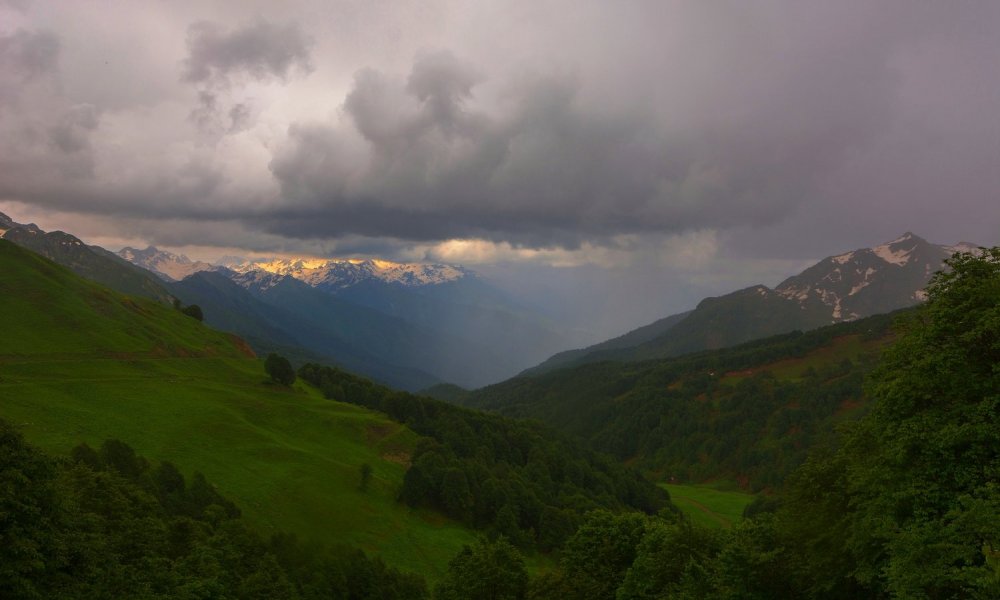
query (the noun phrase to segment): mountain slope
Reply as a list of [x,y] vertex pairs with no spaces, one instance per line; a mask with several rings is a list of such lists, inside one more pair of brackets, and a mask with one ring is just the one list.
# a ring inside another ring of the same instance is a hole
[[620,336],[582,349],[564,351],[554,355],[535,367],[526,370],[523,374],[535,374],[575,364],[589,355],[596,355],[603,351],[631,348],[653,340],[665,334],[690,315],[690,311],[666,317],[648,325],[638,328]]
[[33,224],[21,225],[0,212],[0,237],[44,256],[69,268],[82,277],[98,282],[122,293],[146,297],[167,303],[172,302],[172,297],[153,274],[99,247],[87,245],[77,238],[64,232],[44,232]]
[[[361,346],[353,345],[337,334],[329,320],[324,321],[322,311],[308,317],[265,300],[239,285],[222,273],[205,271],[197,273],[181,281],[169,284],[169,289],[185,303],[198,305],[204,310],[206,323],[223,330],[233,332],[243,337],[260,353],[279,352],[298,362],[320,361],[338,364],[349,370],[369,376],[401,389],[418,389],[439,382],[439,378],[418,369],[391,364],[368,353]],[[375,335],[372,340],[380,340],[383,336]],[[315,292],[327,300],[326,294]],[[374,322],[383,322],[379,317]]]
[[537,419],[567,433],[585,437],[598,449],[662,477],[695,482],[716,478],[735,479],[755,490],[777,485],[804,459],[809,448],[833,434],[833,424],[856,413],[863,404],[862,375],[873,366],[881,348],[891,337],[892,315],[883,315],[829,326],[806,333],[789,333],[725,349],[643,362],[601,362],[517,378],[459,396],[462,405],[496,411],[509,417]]
[[[243,277],[274,281],[273,275],[289,276],[331,296],[381,313],[437,337],[452,340],[443,354],[427,349],[425,358],[433,358],[439,366],[422,368],[445,380],[465,386],[476,387],[504,379],[573,343],[563,327],[519,304],[469,270],[457,265],[401,263],[379,260],[282,259],[267,261],[246,261],[230,266],[238,274],[233,278],[244,285]],[[453,368],[453,356],[469,367]]]
[[186,303],[201,305],[210,324],[239,333],[261,350],[284,348],[286,353],[303,354],[295,346],[396,387],[417,391],[443,381],[473,388],[501,380],[573,343],[558,325],[515,302],[465,268],[455,265],[400,263],[381,260],[303,259],[248,260],[236,258],[225,259],[226,266],[212,266],[151,247],[145,250],[123,249],[119,257],[155,271],[165,278],[201,277],[207,271],[218,271],[249,291],[255,299],[278,310],[263,309],[230,290],[220,294],[220,282],[197,278],[193,283],[171,282],[175,294]]
[[891,242],[826,258],[799,274],[787,279],[773,289],[758,285],[718,297],[706,298],[692,311],[661,320],[635,332],[665,330],[648,340],[631,334],[581,350],[570,351],[553,357],[525,373],[537,374],[556,368],[608,360],[630,361],[668,357],[701,350],[724,348],[752,340],[797,330],[805,331],[831,324],[889,312],[914,305],[922,301],[924,288],[932,274],[943,267],[943,261],[957,251],[971,251],[977,247],[964,242],[954,246],[935,245],[909,232]]
[[[238,340],[160,303],[118,295],[24,249],[0,240],[0,270],[11,275],[0,286],[0,312],[23,314],[23,321],[0,340],[0,417],[20,426],[31,442],[62,453],[83,441],[96,446],[109,437],[123,440],[144,456],[205,473],[263,535],[281,529],[307,540],[354,544],[377,554],[396,567],[418,571],[433,582],[460,548],[472,540],[472,532],[457,522],[485,531],[502,531],[523,546],[548,551],[558,547],[590,509],[655,512],[671,508],[668,495],[631,470],[542,425],[502,418],[395,391],[334,368],[309,365],[295,387],[280,386],[264,378],[261,361],[248,356]],[[32,345],[18,342],[30,327]]]
[[[438,515],[407,509],[395,500],[406,469],[405,458],[414,449],[417,437],[409,429],[377,413],[325,399],[307,385],[289,389],[266,383],[261,363],[230,335],[213,330],[171,308],[147,300],[129,298],[82,279],[65,268],[0,239],[0,314],[17,316],[5,320],[0,349],[0,416],[21,426],[28,440],[62,454],[82,441],[98,447],[107,438],[119,438],[151,458],[171,461],[188,471],[199,470],[216,483],[223,494],[237,502],[247,519],[263,533],[276,528],[333,544],[350,543],[375,552],[391,563],[433,577],[442,573],[448,561],[473,534]],[[365,462],[373,467],[372,485],[366,494],[357,490],[359,467]]]

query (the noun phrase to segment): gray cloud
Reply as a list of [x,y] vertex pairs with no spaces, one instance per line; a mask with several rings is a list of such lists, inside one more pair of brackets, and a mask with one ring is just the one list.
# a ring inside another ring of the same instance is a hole
[[94,105],[83,104],[70,107],[60,119],[58,123],[52,126],[49,131],[50,140],[54,146],[64,153],[74,153],[83,151],[89,148],[90,144],[89,134],[98,127],[99,115]]
[[25,10],[29,4],[28,0],[0,0],[0,7],[8,7],[14,10],[21,11]]
[[7,35],[0,35],[0,110],[9,110],[18,103],[24,87],[52,74],[57,70],[60,45],[58,37],[50,31],[30,31],[19,29]]
[[308,73],[313,69],[310,56],[310,50],[314,42],[295,23],[276,25],[259,20],[255,23],[228,32],[216,23],[201,21],[190,26],[187,35],[188,56],[184,62],[183,79],[187,82],[220,85],[233,77],[242,75],[256,80],[287,79],[295,69]]
[[250,99],[239,100],[233,99],[233,88],[249,82],[286,82],[296,73],[304,75],[313,71],[311,52],[315,41],[303,32],[296,23],[272,24],[262,20],[227,32],[218,24],[206,21],[197,22],[189,26],[187,36],[188,55],[183,62],[182,80],[198,87],[198,104],[189,117],[204,132],[216,135],[237,133],[252,127],[257,111]]
[[[444,51],[419,56],[406,80],[368,69],[359,72],[343,106],[348,123],[309,123],[292,126],[289,143],[270,164],[288,202],[265,221],[269,230],[291,236],[382,235],[417,240],[477,237],[532,246],[577,246],[581,241],[631,233],[662,232],[774,222],[800,202],[816,179],[835,167],[847,149],[877,133],[889,109],[893,92],[883,51],[872,57],[870,47],[858,47],[826,60],[816,51],[823,77],[819,83],[806,73],[793,72],[783,76],[784,94],[778,97],[731,96],[692,118],[691,128],[670,128],[659,122],[651,107],[619,114],[586,104],[579,79],[566,75],[533,76],[502,83],[504,100],[499,110],[489,110],[476,100],[476,86],[485,81],[477,69]],[[848,89],[845,83],[860,77],[870,84]],[[643,76],[656,77],[656,71],[649,66]]]
[[[210,9],[182,1],[169,21],[135,19],[135,28],[112,23],[98,35],[94,21],[26,9],[26,21],[61,35],[17,31],[0,40],[0,77],[16,100],[0,102],[0,198],[97,214],[231,223],[295,245],[303,242],[395,238],[399,244],[474,237],[531,247],[585,248],[617,245],[623,235],[642,239],[695,230],[719,230],[722,248],[743,254],[798,258],[889,238],[908,228],[944,242],[957,236],[982,241],[1000,226],[995,194],[1000,78],[993,63],[999,50],[1000,4],[977,2],[951,7],[903,2],[804,4],[791,2],[645,3],[618,5],[552,0],[524,10],[435,3],[427,22],[417,22],[421,10],[398,13],[360,5],[301,4],[273,9],[248,25],[232,26],[246,11],[239,2]],[[115,101],[136,92],[132,81],[141,61],[154,61],[164,92],[140,102]],[[111,52],[148,36],[150,48],[119,72]],[[60,42],[74,66],[76,89],[57,73]],[[128,32],[105,46],[116,31]]]

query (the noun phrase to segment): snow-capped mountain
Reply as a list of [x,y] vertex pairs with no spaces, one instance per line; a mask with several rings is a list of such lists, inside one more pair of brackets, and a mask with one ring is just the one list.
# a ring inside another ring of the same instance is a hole
[[951,246],[933,244],[909,232],[889,242],[825,258],[801,273],[785,280],[773,289],[763,285],[756,285],[721,296],[703,299],[693,311],[667,318],[614,339],[582,349],[558,353],[528,372],[537,373],[557,368],[605,360],[635,360],[659,358],[702,350],[726,347],[752,340],[793,331],[813,329],[834,323],[885,313],[915,305],[926,298],[924,290],[934,272],[944,268],[944,260],[957,251],[975,252],[978,246],[964,242]]
[[238,273],[257,271],[290,276],[305,282],[314,287],[334,292],[368,281],[374,281],[406,287],[421,287],[449,282],[472,276],[471,272],[459,266],[438,264],[398,263],[376,259],[292,259],[260,260],[228,265],[230,269]]
[[221,271],[234,282],[244,288],[257,293],[264,292],[292,276],[267,271],[262,269],[250,269],[242,271],[237,271],[227,268]]
[[773,293],[798,302],[803,309],[816,304],[827,307],[831,322],[850,320],[894,310],[918,303],[926,298],[923,291],[933,273],[942,268],[944,260],[957,251],[974,251],[978,246],[964,242],[951,246],[933,244],[908,232],[902,236],[889,242],[870,248],[864,248],[826,258],[798,275],[788,278],[774,289]]
[[124,248],[118,252],[119,256],[132,263],[153,272],[167,281],[178,281],[194,273],[202,271],[218,269],[215,265],[200,261],[193,261],[184,255],[179,255],[166,251],[160,250],[153,246],[149,246],[145,250],[141,250],[128,247]]

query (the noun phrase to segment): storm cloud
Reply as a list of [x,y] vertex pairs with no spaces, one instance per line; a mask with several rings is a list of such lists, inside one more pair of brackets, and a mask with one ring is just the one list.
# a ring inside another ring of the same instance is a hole
[[[484,68],[443,50],[419,55],[405,76],[367,68],[356,73],[339,121],[296,123],[270,166],[288,204],[265,220],[270,231],[293,236],[384,235],[416,240],[480,238],[533,246],[578,246],[583,240],[602,240],[625,234],[766,225],[780,220],[817,189],[823,179],[837,170],[851,149],[864,145],[890,127],[898,90],[890,61],[913,30],[903,27],[886,37],[887,14],[873,21],[847,21],[842,28],[818,25],[824,14],[802,14],[805,31],[783,31],[780,14],[758,19],[756,32],[733,31],[737,39],[707,66],[712,77],[705,90],[691,89],[693,82],[668,56],[620,66],[633,72],[635,90],[616,88],[599,73],[592,82],[579,73],[517,73],[505,80],[490,81]],[[635,95],[625,110],[602,102],[606,95]],[[684,105],[685,114],[663,117],[660,103]],[[478,91],[492,83],[491,98],[481,99]]]
[[719,252],[797,259],[883,241],[908,228],[937,241],[989,241],[1000,226],[997,197],[1000,128],[1000,77],[994,63],[999,51],[1000,4],[976,1],[956,6],[902,2],[621,3],[549,1],[518,7],[501,2],[380,5],[306,0],[290,5],[179,2],[148,16],[138,9],[120,24],[73,6],[54,12],[27,4],[0,36],[0,200],[151,224],[140,229],[176,243],[196,236],[193,223],[215,223],[219,230],[242,231],[248,244],[287,240],[289,247],[383,247],[400,254],[457,239],[484,241],[507,248],[629,251],[701,230],[717,234]]

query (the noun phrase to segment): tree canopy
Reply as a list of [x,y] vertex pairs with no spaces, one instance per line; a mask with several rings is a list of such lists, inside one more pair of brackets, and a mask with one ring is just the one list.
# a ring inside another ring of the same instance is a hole
[[288,359],[275,353],[270,353],[265,360],[265,370],[272,380],[280,384],[288,386],[292,385],[296,379],[296,373]]

